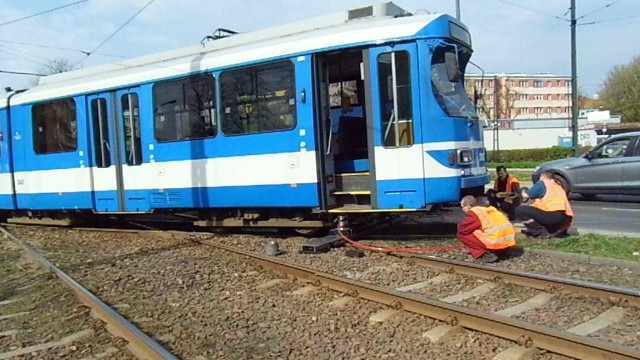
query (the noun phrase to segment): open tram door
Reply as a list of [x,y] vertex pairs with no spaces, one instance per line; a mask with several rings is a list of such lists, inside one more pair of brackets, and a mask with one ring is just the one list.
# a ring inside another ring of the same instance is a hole
[[370,209],[370,183],[368,138],[365,105],[365,83],[363,73],[363,53],[361,49],[343,50],[314,55],[314,78],[316,101],[317,137],[318,141],[321,187],[322,208],[331,212],[339,212]]
[[416,44],[407,43],[390,46],[382,46],[366,50],[364,66],[367,110],[367,128],[371,182],[371,209],[425,209],[424,165],[420,110],[419,64]]
[[142,172],[143,159],[140,114],[140,96],[137,88],[129,88],[111,92],[91,95],[87,97],[93,161],[92,174],[94,199],[96,212],[149,212],[150,206],[145,190],[146,186],[145,176]]

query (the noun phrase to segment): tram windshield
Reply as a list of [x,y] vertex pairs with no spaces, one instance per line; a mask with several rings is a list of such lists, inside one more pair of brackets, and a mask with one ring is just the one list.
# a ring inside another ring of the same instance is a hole
[[469,119],[478,119],[475,107],[473,103],[464,89],[463,78],[464,71],[471,55],[470,50],[452,44],[442,43],[436,47],[433,53],[431,63],[431,78],[432,88],[438,102],[441,107],[449,116],[456,117],[463,117]]

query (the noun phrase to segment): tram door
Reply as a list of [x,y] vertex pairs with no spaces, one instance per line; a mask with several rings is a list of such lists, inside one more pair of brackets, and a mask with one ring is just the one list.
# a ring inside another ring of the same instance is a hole
[[88,96],[90,131],[92,135],[93,162],[92,173],[95,208],[96,212],[144,212],[150,209],[148,198],[146,194],[145,176],[142,172],[142,142],[140,120],[139,93],[137,88],[130,88],[107,93],[102,93]]
[[315,119],[318,119],[318,131],[316,135],[319,140],[318,157],[320,172],[321,208],[326,209],[330,209],[336,205],[336,200],[333,194],[336,190],[333,140],[333,121],[331,117],[329,86],[330,82],[329,75],[329,65],[325,56],[314,56],[314,74],[315,94],[317,94]]
[[417,48],[415,44],[400,44],[392,47],[386,46],[368,49],[368,59],[366,73],[369,74],[367,84],[367,110],[372,116],[367,117],[367,124],[370,154],[369,158],[374,185],[371,194],[372,208],[385,209],[416,209],[425,207],[424,169],[420,114],[420,97]]

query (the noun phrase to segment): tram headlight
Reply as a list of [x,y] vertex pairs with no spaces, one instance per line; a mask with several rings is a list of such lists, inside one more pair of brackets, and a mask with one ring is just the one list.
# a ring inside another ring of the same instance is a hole
[[463,150],[458,150],[458,164],[461,165],[468,165],[472,163],[473,161],[473,151],[470,149],[465,149]]

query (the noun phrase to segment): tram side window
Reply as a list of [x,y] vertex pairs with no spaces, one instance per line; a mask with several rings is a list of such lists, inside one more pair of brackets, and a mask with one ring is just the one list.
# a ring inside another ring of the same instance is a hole
[[105,99],[101,98],[91,100],[91,109],[93,125],[95,154],[95,163],[98,168],[108,168],[111,164],[111,159],[109,141],[109,130],[108,123],[107,104]]
[[230,135],[248,134],[293,129],[296,125],[295,78],[293,63],[285,60],[277,62],[226,71],[220,74],[222,107],[222,129],[225,134]]
[[142,165],[141,133],[140,130],[139,101],[137,93],[126,93],[121,96],[122,116],[124,135],[125,154],[127,165],[133,166]]
[[201,74],[163,82],[154,85],[153,90],[154,116],[154,132],[156,141],[163,142],[198,139],[213,137],[216,132],[216,118],[214,88],[214,78],[212,74]]
[[414,145],[414,136],[412,106],[412,97],[410,69],[410,60],[409,53],[405,51],[382,53],[378,58],[378,74],[380,94],[381,118],[382,124],[381,128],[384,147],[404,147]]
[[34,150],[36,154],[46,154],[73,151],[77,149],[77,129],[76,108],[74,100],[70,98],[37,104],[32,107]]

